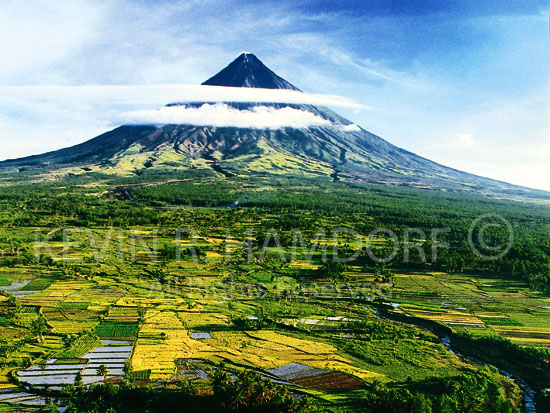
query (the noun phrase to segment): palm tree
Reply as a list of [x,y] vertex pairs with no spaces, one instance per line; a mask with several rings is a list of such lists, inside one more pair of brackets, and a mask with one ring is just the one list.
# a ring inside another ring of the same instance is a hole
[[44,390],[46,394],[45,400],[45,404],[48,405],[51,403],[51,390],[49,384],[45,384],[44,386]]
[[74,381],[74,386],[77,387],[77,388],[82,386],[83,384],[82,376],[80,371],[78,371],[75,376]]
[[41,315],[36,319],[31,322],[30,328],[33,333],[37,335],[40,343],[44,342],[43,334],[46,329],[47,329],[47,325],[46,321],[42,315]]
[[96,373],[99,375],[103,376],[104,380],[106,380],[109,371],[108,368],[103,364],[101,364],[97,370]]

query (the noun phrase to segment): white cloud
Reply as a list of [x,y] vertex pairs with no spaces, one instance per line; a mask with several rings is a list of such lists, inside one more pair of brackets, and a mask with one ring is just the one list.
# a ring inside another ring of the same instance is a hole
[[470,148],[475,145],[475,140],[472,134],[468,133],[458,133],[451,143],[450,146],[456,148]]
[[25,80],[31,75],[37,79],[49,76],[43,74],[44,69],[64,59],[81,49],[83,45],[93,41],[97,34],[97,29],[100,23],[101,8],[96,4],[80,0],[76,0],[69,2],[58,2],[43,0],[30,2],[12,1],[3,1],[0,10],[0,50],[2,50],[2,65],[0,65],[0,78],[11,83],[20,83]]
[[[120,114],[140,109],[154,113],[159,106],[174,102],[216,102],[229,101],[240,102],[287,103],[335,106],[348,106],[353,109],[366,108],[339,96],[309,94],[288,90],[282,90],[191,85],[93,86],[0,86],[0,159],[21,157],[61,148],[82,142],[119,125],[122,118]],[[308,119],[303,123],[297,120],[293,124],[318,124],[318,120]],[[18,145],[7,145],[16,140]],[[280,117],[275,124],[281,124]]]
[[347,124],[349,125],[345,125],[341,128],[345,131],[359,131],[361,130],[359,126],[355,124]]
[[288,107],[278,108],[263,106],[257,106],[249,110],[240,110],[221,103],[215,104],[204,104],[199,107],[177,106],[166,107],[156,110],[141,110],[125,113],[121,119],[124,123],[139,124],[187,124],[203,126],[233,127],[265,129],[278,129],[283,127],[304,128],[312,126],[330,126],[331,122],[313,113]]
[[[550,137],[548,120],[548,100],[546,96],[542,97],[537,95],[526,99],[511,100],[497,106],[492,102],[486,104],[487,110],[477,106],[477,111],[468,116],[462,115],[456,119],[446,119],[441,122],[430,122],[431,118],[426,120],[422,129],[423,136],[416,135],[411,141],[420,143],[415,146],[408,146],[407,149],[445,165],[464,171],[518,185],[546,190],[550,190],[550,182],[548,178],[550,170]],[[443,144],[435,144],[431,142],[443,142]]]
[[133,105],[157,105],[178,102],[254,102],[322,105],[363,109],[370,109],[367,107],[340,96],[319,94],[310,94],[292,90],[232,87],[193,85],[168,85],[115,85],[71,86],[44,85],[0,87],[0,99],[8,100],[40,101],[50,103],[57,101],[65,101],[69,102],[84,101],[91,103],[97,101]]

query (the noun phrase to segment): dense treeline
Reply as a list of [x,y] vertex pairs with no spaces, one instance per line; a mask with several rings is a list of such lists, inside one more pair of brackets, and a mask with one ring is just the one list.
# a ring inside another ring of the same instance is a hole
[[68,412],[213,412],[225,411],[280,413],[288,412],[321,411],[317,409],[314,400],[307,397],[295,398],[286,387],[276,384],[264,378],[255,372],[247,370],[231,374],[221,366],[213,374],[211,381],[213,391],[212,395],[199,394],[199,389],[195,388],[192,382],[181,382],[179,388],[149,387],[140,387],[128,382],[123,382],[117,386],[109,384],[93,385],[89,387],[79,386],[69,386],[61,393],[68,402]]
[[[171,389],[163,388],[137,387],[124,381],[116,387],[110,384],[76,388],[72,386],[63,391],[68,400],[68,412],[172,411],[178,412],[201,411],[205,412],[226,411],[255,412],[291,412],[324,411],[331,406],[309,397],[295,397],[285,387],[275,384],[252,371],[244,371],[232,376],[222,369],[218,369],[212,377],[213,396],[198,396],[197,390],[190,384]],[[471,411],[505,413],[513,413],[521,411],[512,401],[519,402],[519,392],[511,386],[503,387],[499,376],[493,369],[486,369],[481,371],[467,370],[458,376],[442,377],[432,377],[417,382],[409,381],[387,385],[377,381],[369,385],[366,391],[361,391],[361,398],[344,407],[369,412],[396,412],[422,413],[437,412],[446,413]]]
[[528,378],[529,384],[537,388],[546,388],[550,387],[550,350],[546,348],[542,348],[518,345],[507,339],[497,336],[478,337],[463,333],[455,333],[452,338],[453,345],[458,351],[473,355],[477,359],[483,362],[494,364],[498,367],[510,372],[516,376]]
[[472,412],[484,412],[505,413],[520,412],[519,407],[514,405],[505,395],[498,376],[495,372],[488,371],[469,371],[454,377],[433,377],[417,382],[409,382],[402,386],[398,385],[389,386],[379,383],[372,384],[372,391],[364,400],[363,411],[380,413],[389,412],[433,413]]
[[[251,412],[296,412],[333,410],[334,406],[313,398],[293,395],[287,388],[273,383],[257,373],[248,370],[230,374],[221,367],[215,371],[211,379],[213,394],[208,396],[201,395],[191,383],[182,385],[178,388],[165,388],[137,387],[125,381],[116,387],[110,384],[81,387],[70,386],[62,393],[68,399],[68,412],[79,412],[168,411],[179,412],[200,411],[205,412],[228,411]],[[519,391],[511,385],[503,386],[500,378],[495,370],[489,368],[478,371],[467,369],[457,376],[441,377],[432,377],[416,382],[409,380],[403,383],[386,384],[376,381],[368,386],[357,401],[352,400],[344,408],[370,412],[421,413],[438,412],[445,413],[473,411],[503,413],[513,413],[521,411],[512,401],[519,404],[520,396]]]

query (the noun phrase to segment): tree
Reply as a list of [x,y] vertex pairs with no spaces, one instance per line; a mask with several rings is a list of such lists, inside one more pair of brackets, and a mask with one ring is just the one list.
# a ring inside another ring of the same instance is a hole
[[344,281],[348,278],[344,272],[348,270],[348,266],[343,263],[334,261],[326,261],[322,266],[318,268],[317,272],[321,277],[325,277],[330,279],[333,281]]
[[226,371],[222,365],[214,373],[212,377],[214,396],[224,410],[243,411],[258,411],[262,410],[267,411],[288,412],[305,411],[312,407],[312,401],[307,397],[298,400],[293,397],[285,387],[277,385],[269,380],[264,378],[256,372],[248,370],[244,370],[233,375]]
[[47,329],[47,323],[45,319],[42,315],[39,315],[39,317],[31,322],[30,328],[33,333],[37,335],[40,343],[44,342],[43,334]]
[[82,376],[80,371],[78,371],[75,376],[74,381],[74,386],[77,387],[77,388],[82,386],[83,384]]
[[98,368],[96,372],[99,375],[103,376],[104,380],[106,380],[109,371],[108,368],[103,364],[101,364]]

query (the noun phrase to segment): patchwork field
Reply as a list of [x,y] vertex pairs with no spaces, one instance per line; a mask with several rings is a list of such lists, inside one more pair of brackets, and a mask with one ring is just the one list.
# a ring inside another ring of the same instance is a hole
[[143,325],[140,329],[131,360],[131,366],[133,371],[151,370],[150,377],[153,380],[168,379],[174,375],[176,371],[175,359],[190,358],[191,345],[195,343],[190,339],[187,331],[175,313],[171,311],[148,310],[145,316],[145,320]]
[[512,284],[496,279],[486,279],[440,273],[432,274],[397,274],[394,278],[393,301],[400,304],[398,308],[405,313],[443,323],[458,331],[468,331],[474,334],[497,334],[519,344],[534,345],[546,347],[550,345],[550,298],[530,291],[525,284],[516,282]]
[[[265,394],[289,394],[292,400],[312,400],[320,411],[361,411],[366,399],[375,406],[406,399],[407,411],[429,399],[430,406],[439,406],[443,394],[456,401],[468,396],[451,393],[466,387],[476,401],[484,400],[482,411],[493,411],[486,406],[520,407],[523,390],[499,371],[475,361],[482,356],[466,357],[454,347],[457,337],[467,340],[506,338],[505,351],[491,354],[496,361],[517,359],[526,369],[507,370],[515,377],[534,377],[537,391],[548,386],[539,359],[527,358],[525,348],[550,349],[550,298],[520,280],[506,276],[459,273],[429,265],[425,268],[372,264],[365,252],[367,245],[381,254],[388,250],[388,239],[381,236],[368,237],[380,215],[398,201],[365,203],[343,216],[337,215],[354,202],[359,192],[351,191],[345,201],[336,200],[328,189],[315,200],[333,199],[321,209],[308,209],[317,183],[310,184],[291,199],[271,197],[268,205],[237,208],[220,201],[215,208],[157,201],[154,210],[137,203],[115,204],[125,210],[112,215],[110,203],[102,204],[101,218],[89,219],[85,209],[67,218],[63,226],[75,222],[76,228],[66,228],[38,211],[32,218],[37,226],[11,225],[9,237],[0,242],[8,264],[0,267],[0,391],[0,399],[28,406],[45,402],[34,390],[60,391],[61,386],[127,382],[133,391],[185,395],[187,391],[207,398],[212,396],[216,379],[229,388],[249,379],[253,386],[265,386]],[[359,261],[339,266],[323,262],[323,254],[352,253],[361,244]],[[42,251],[37,263],[25,246],[33,242],[36,227],[53,239],[35,244]],[[358,236],[345,234],[338,240],[329,234],[344,223],[357,229]],[[293,250],[293,227],[300,226],[305,242]],[[218,188],[212,184],[212,191],[191,189],[208,204]],[[241,187],[233,193],[245,203],[265,192],[261,189],[241,197]],[[280,244],[268,241],[271,227],[281,234]],[[60,241],[60,229],[67,229],[72,241],[67,245]],[[256,373],[270,384],[258,384],[257,378],[241,374]],[[250,389],[241,389],[248,399],[254,399]],[[317,227],[325,227],[325,239],[318,234]],[[402,215],[387,214],[391,223]],[[175,229],[194,228],[187,235]],[[228,381],[221,380],[219,372],[227,372]],[[178,192],[168,194],[177,201]],[[266,184],[268,191],[278,190]]]

